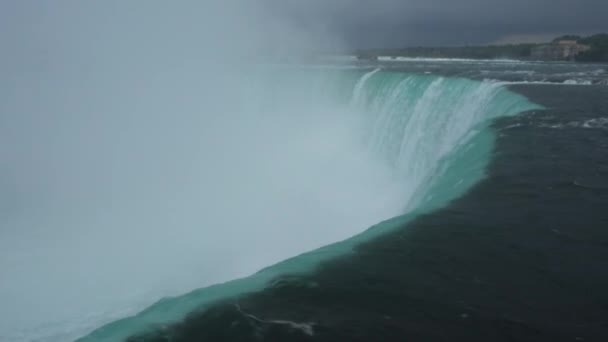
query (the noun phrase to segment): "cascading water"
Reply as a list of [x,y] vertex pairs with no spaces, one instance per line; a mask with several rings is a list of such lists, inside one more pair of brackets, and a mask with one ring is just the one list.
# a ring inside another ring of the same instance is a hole
[[[392,214],[404,213],[424,203],[430,208],[451,198],[480,178],[491,147],[491,140],[481,134],[492,118],[507,115],[534,108],[526,99],[510,92],[497,83],[472,81],[468,80],[385,72],[376,70],[363,74],[351,87],[338,81],[338,86],[327,93],[315,93],[314,101],[337,101],[339,106],[348,108],[349,120],[356,119],[350,128],[359,133],[354,135],[375,161],[381,165],[388,165],[387,174],[375,175],[390,178],[387,184],[398,189],[398,193],[388,192],[389,200],[381,203],[397,204],[401,211]],[[198,290],[182,297],[164,300],[133,318],[116,322],[97,331],[83,341],[103,340],[110,336],[125,336],[156,322],[166,322],[180,317],[188,311],[217,299],[244,291],[260,288],[277,274],[309,270],[313,265],[324,259],[348,250],[350,245],[347,241],[290,260],[264,270],[251,277],[205,289]],[[332,91],[352,88],[352,96],[345,101]],[[458,180],[442,188],[442,178]],[[433,186],[437,191],[428,193]],[[450,170],[452,175],[443,177]],[[345,78],[352,83],[353,78]]]
[[[406,202],[406,211],[416,207],[435,179],[440,178],[441,163],[449,154],[457,151],[483,130],[490,120],[497,117],[520,112],[532,108],[523,98],[510,92],[498,82],[479,82],[466,79],[384,72],[371,77],[379,71],[375,70],[363,76],[355,88],[353,102],[366,118],[367,136],[367,146],[372,154],[390,166],[393,177],[402,180],[401,192]],[[366,84],[367,91],[362,93],[358,88]]]
[[[492,149],[493,136],[488,127],[491,119],[532,109],[535,105],[495,82],[481,82],[455,78],[381,71],[269,68],[216,84],[216,94],[231,94],[218,102],[211,95],[204,98],[208,103],[196,106],[202,113],[172,117],[133,117],[131,123],[143,118],[151,134],[142,136],[133,152],[157,153],[132,163],[129,152],[117,161],[135,169],[117,169],[117,173],[134,172],[109,184],[133,187],[138,193],[106,210],[119,219],[106,220],[106,213],[98,212],[97,230],[107,229],[106,233],[66,229],[66,235],[82,245],[76,249],[64,246],[58,250],[41,249],[37,252],[51,263],[64,263],[68,271],[58,274],[53,286],[66,288],[58,292],[30,285],[29,291],[41,291],[41,296],[58,298],[45,305],[52,306],[70,299],[69,291],[88,289],[86,296],[99,296],[100,300],[88,302],[84,296],[80,306],[60,311],[55,320],[38,317],[34,325],[27,322],[27,310],[35,310],[24,300],[12,298],[11,306],[25,308],[17,329],[0,336],[9,340],[27,339],[41,341],[70,340],[117,318],[134,314],[160,296],[164,299],[133,316],[106,324],[80,341],[116,341],[160,324],[179,320],[190,311],[209,304],[218,299],[261,288],[279,274],[310,271],[321,261],[346,252],[357,242],[392,228],[419,212],[436,208],[465,191],[482,177]],[[35,282],[40,271],[10,248],[25,240],[6,235],[0,249],[23,267],[20,271],[2,267],[2,279],[12,279],[0,288],[0,299],[8,298],[24,282]],[[90,271],[90,265],[106,255],[92,247],[102,243],[125,245],[100,270]],[[261,268],[309,250],[313,251],[287,260],[245,278],[196,290],[180,297],[169,297],[199,287],[244,276]],[[141,166],[160,169],[148,182],[130,184]],[[55,213],[69,212],[79,192],[53,209]],[[169,160],[170,170],[161,165],[177,148],[189,153],[187,157]],[[314,249],[353,236],[373,224],[396,217],[343,242]],[[96,273],[100,286],[88,283],[86,271]],[[108,197],[104,190],[98,193],[94,207]],[[60,217],[54,216],[47,222],[67,225]],[[72,217],[79,227],[92,222]],[[153,142],[164,134],[167,145]],[[132,276],[132,269],[143,272],[141,277]],[[111,281],[126,283],[126,291]],[[82,277],[70,275],[77,271],[85,272]],[[147,189],[150,181],[162,182]],[[144,296],[133,289],[146,289]],[[135,259],[123,266],[123,259]],[[17,218],[13,223],[26,225]],[[125,136],[136,131],[125,130]],[[132,204],[143,199],[145,204]],[[11,313],[0,311],[3,317]]]

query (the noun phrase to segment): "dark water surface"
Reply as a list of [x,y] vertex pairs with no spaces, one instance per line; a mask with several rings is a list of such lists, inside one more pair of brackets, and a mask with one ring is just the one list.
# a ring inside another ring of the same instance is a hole
[[514,90],[545,106],[548,110],[536,111],[498,120],[494,126],[499,136],[487,177],[466,195],[440,210],[417,218],[400,229],[357,247],[352,254],[323,264],[312,275],[281,278],[263,291],[222,302],[203,312],[191,314],[187,320],[154,335],[133,337],[129,341],[608,341],[608,86],[512,85]]

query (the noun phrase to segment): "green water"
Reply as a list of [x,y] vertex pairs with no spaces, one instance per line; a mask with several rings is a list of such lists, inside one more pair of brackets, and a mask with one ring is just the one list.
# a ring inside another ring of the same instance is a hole
[[260,93],[270,92],[282,98],[301,97],[312,103],[337,106],[359,117],[357,122],[364,127],[361,136],[366,148],[377,158],[377,162],[390,165],[391,175],[403,189],[403,215],[387,219],[348,239],[294,257],[268,267],[248,277],[196,290],[178,297],[164,298],[135,316],[124,318],[101,327],[78,341],[116,341],[181,319],[189,312],[210,305],[219,300],[262,289],[279,275],[313,272],[318,264],[337,256],[346,255],[358,244],[402,226],[418,215],[435,210],[463,194],[483,177],[493,150],[495,134],[490,127],[492,119],[538,108],[524,97],[514,93],[497,83],[475,81],[464,79],[381,71],[339,70],[314,69],[310,70],[284,70],[262,75],[264,88],[255,87],[260,78],[250,78],[245,84],[253,87],[250,92],[257,100],[253,105],[262,108],[273,108],[273,98]]

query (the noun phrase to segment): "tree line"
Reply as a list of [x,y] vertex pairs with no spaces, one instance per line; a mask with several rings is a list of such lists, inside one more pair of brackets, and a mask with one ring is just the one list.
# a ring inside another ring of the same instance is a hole
[[[392,49],[368,49],[355,51],[355,54],[361,59],[374,59],[378,56],[397,57],[416,57],[439,58],[459,58],[482,59],[529,59],[532,53],[532,49],[545,44],[511,44],[507,45],[470,46],[452,47],[415,47]],[[576,57],[576,61],[585,62],[608,62],[608,34],[603,33],[585,37],[570,35],[560,36],[551,42],[556,43],[561,40],[574,40],[581,44],[590,46],[589,50],[579,53]]]

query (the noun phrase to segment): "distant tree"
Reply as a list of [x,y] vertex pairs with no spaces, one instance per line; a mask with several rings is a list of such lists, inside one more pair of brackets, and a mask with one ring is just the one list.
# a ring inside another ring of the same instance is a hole
[[576,61],[587,62],[608,62],[608,34],[602,33],[583,38],[578,42],[582,44],[589,45],[590,49],[586,51],[579,53],[576,57]]
[[[394,57],[398,56],[413,57],[467,58],[480,59],[508,58],[523,59],[531,58],[532,49],[544,44],[512,44],[510,45],[468,46],[446,47],[414,47],[395,49],[368,49],[355,51],[355,55],[361,60],[376,60],[378,56],[385,56]],[[587,62],[608,62],[608,34],[603,33],[587,37],[583,37],[576,35],[564,35],[553,40],[553,42],[557,42],[561,40],[574,40],[581,44],[589,45],[590,49],[577,55],[576,60]]]
[[556,43],[559,41],[564,40],[570,40],[579,41],[581,38],[581,36],[575,35],[564,35],[556,38],[551,42]]
[[606,33],[600,33],[602,34],[597,34],[587,37],[581,39],[579,43],[589,45],[593,47],[608,47],[608,34]]

